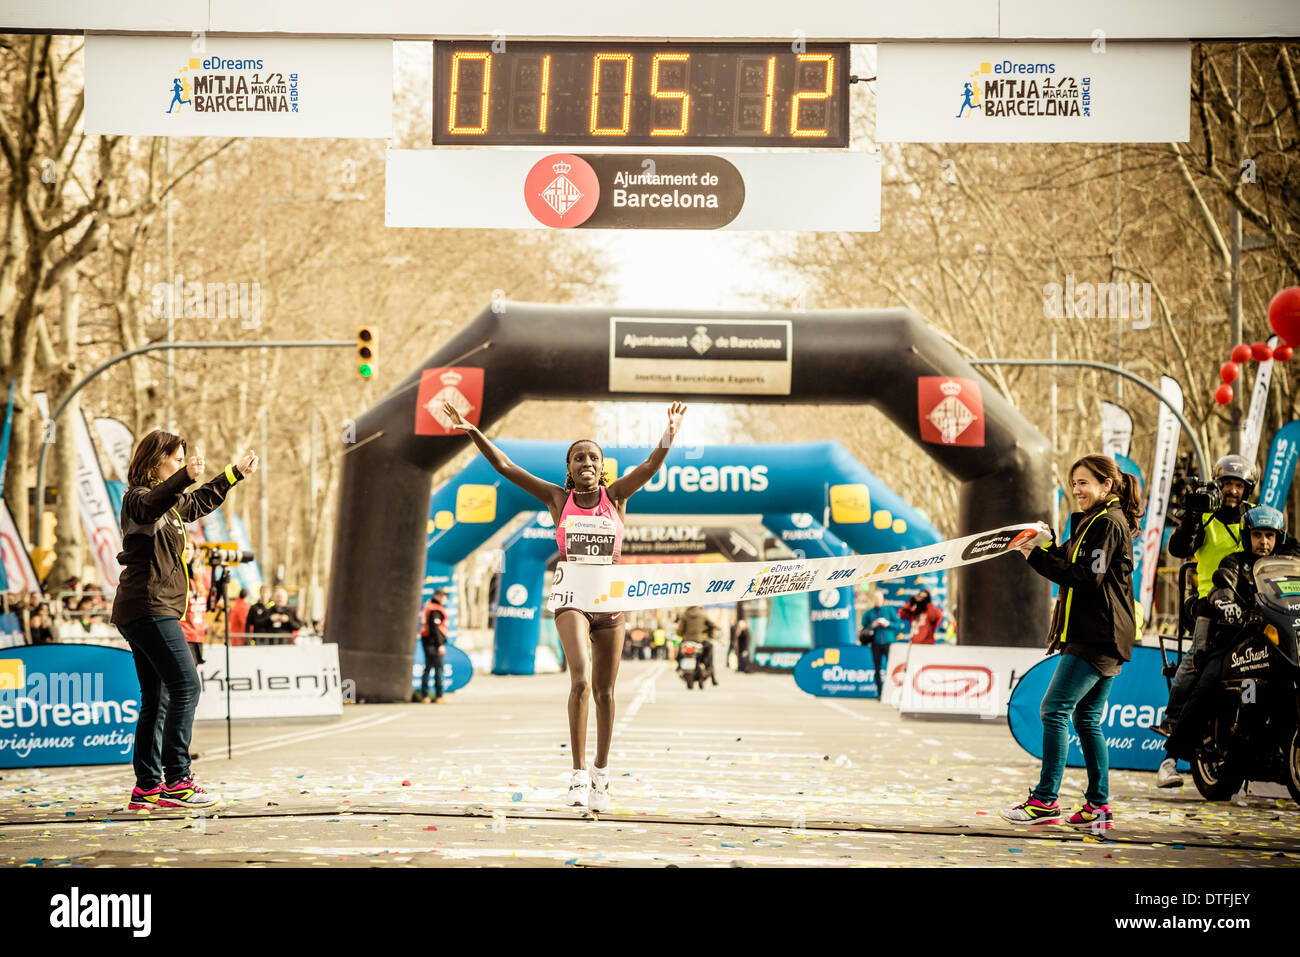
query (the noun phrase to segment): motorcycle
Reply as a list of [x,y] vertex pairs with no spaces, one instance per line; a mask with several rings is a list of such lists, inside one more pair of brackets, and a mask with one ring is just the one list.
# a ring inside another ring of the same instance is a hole
[[1214,572],[1214,585],[1231,591],[1243,607],[1246,616],[1238,633],[1230,638],[1223,660],[1216,701],[1190,765],[1197,790],[1208,800],[1228,800],[1248,779],[1284,783],[1293,799],[1300,804],[1300,658],[1297,653],[1297,632],[1300,628],[1300,559],[1292,557],[1264,557],[1255,561],[1254,574],[1257,592],[1254,608],[1245,609],[1233,575],[1222,569]]
[[683,679],[688,689],[697,686],[703,688],[705,682],[710,680],[715,684],[717,683],[713,668],[712,646],[710,642],[688,639],[684,639],[679,646],[677,657],[677,672]]

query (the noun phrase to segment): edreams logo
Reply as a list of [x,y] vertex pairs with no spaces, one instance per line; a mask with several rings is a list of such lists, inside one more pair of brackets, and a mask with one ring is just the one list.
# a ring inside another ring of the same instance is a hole
[[1002,531],[979,537],[966,546],[961,556],[964,561],[1012,550],[1034,540],[1038,533],[1032,529],[1025,529],[1018,532]]
[[77,886],[73,886],[68,894],[56,894],[51,899],[50,926],[57,929],[114,928],[128,928],[138,938],[151,936],[151,894],[82,894]]

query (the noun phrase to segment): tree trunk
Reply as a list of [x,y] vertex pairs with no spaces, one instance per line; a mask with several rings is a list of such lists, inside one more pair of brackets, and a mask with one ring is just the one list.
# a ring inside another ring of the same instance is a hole
[[[85,563],[85,538],[81,523],[78,493],[78,460],[76,442],[77,418],[80,414],[79,399],[74,399],[61,415],[54,434],[54,445],[50,452],[52,477],[51,482],[59,489],[59,498],[54,510],[57,517],[57,556],[49,574],[49,580],[58,588],[71,576],[82,580]],[[69,270],[60,282],[62,355],[56,356],[47,336],[43,335],[48,352],[45,357],[52,371],[48,398],[51,414],[64,399],[79,377],[77,338],[80,301],[75,273]]]

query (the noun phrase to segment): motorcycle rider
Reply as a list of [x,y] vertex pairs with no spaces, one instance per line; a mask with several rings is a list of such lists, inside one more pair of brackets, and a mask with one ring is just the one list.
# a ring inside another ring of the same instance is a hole
[[1169,779],[1166,768],[1173,769],[1176,759],[1190,760],[1201,737],[1201,733],[1220,673],[1224,654],[1254,605],[1256,590],[1253,572],[1254,564],[1259,558],[1277,554],[1294,555],[1300,553],[1295,543],[1286,538],[1284,514],[1270,506],[1257,506],[1247,512],[1244,519],[1242,548],[1226,556],[1219,567],[1236,580],[1235,590],[1214,587],[1203,606],[1211,621],[1205,648],[1197,654],[1204,659],[1197,666],[1198,675],[1183,709],[1183,715],[1166,742],[1165,749],[1167,756],[1158,774],[1157,785],[1163,787],[1178,786],[1183,782],[1175,770],[1176,784],[1160,783]]
[[[1213,467],[1211,484],[1217,488],[1220,502],[1215,503],[1213,491],[1189,493],[1183,519],[1169,540],[1168,551],[1175,558],[1194,558],[1197,564],[1197,598],[1188,610],[1188,617],[1193,620],[1205,613],[1204,601],[1212,588],[1212,575],[1224,558],[1242,548],[1241,524],[1257,482],[1256,468],[1241,455],[1228,455],[1219,459]],[[1195,663],[1197,651],[1204,650],[1195,643],[1190,652],[1183,656],[1172,681],[1164,720],[1151,730],[1168,737],[1178,721],[1196,679]],[[1161,766],[1162,788],[1181,785],[1173,765]]]

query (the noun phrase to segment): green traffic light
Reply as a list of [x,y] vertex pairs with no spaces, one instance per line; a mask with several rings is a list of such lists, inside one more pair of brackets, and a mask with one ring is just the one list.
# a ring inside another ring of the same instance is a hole
[[358,368],[359,374],[364,378],[370,378],[373,374],[373,370],[370,364],[366,363],[362,363]]

